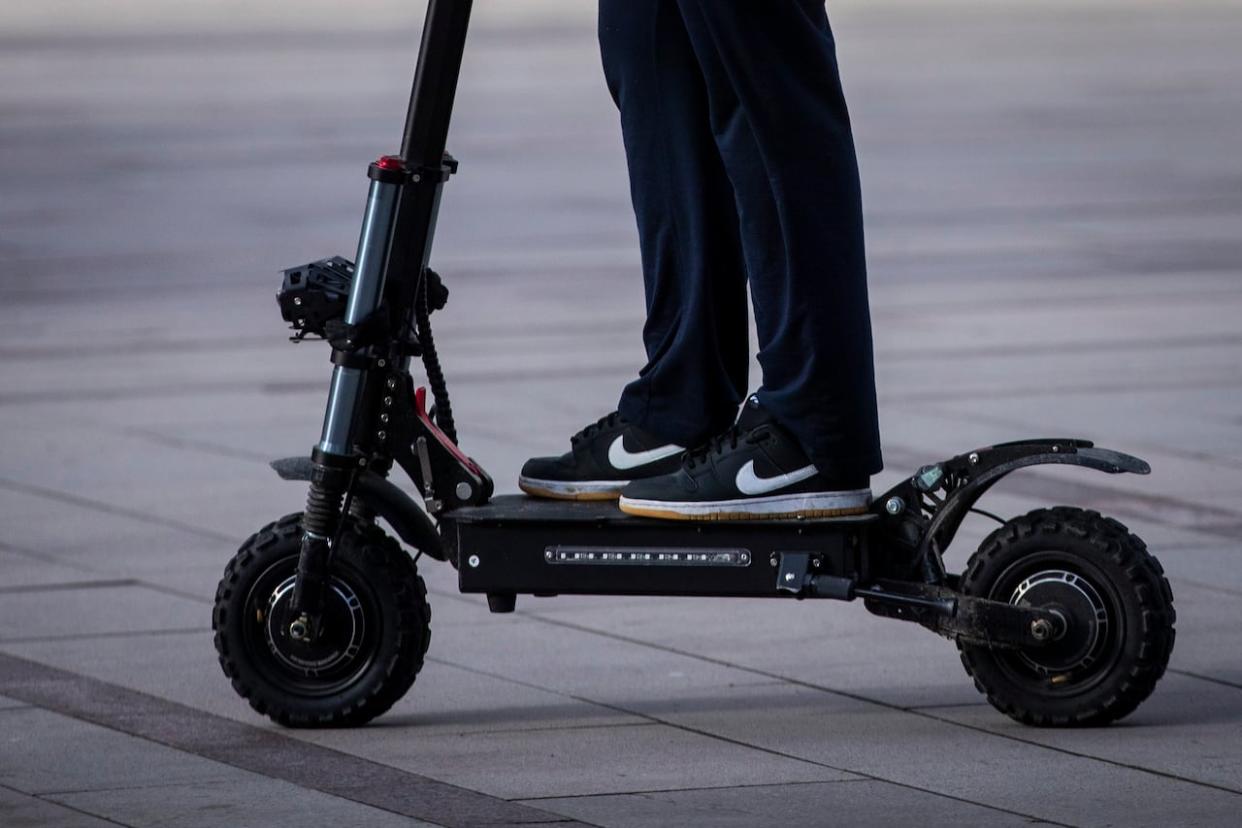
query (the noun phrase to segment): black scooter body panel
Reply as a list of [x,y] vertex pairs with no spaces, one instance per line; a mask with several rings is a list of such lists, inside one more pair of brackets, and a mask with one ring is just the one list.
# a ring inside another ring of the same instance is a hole
[[625,515],[613,502],[564,502],[513,495],[497,497],[484,506],[456,509],[441,516],[440,528],[446,546],[459,564],[460,590],[465,593],[729,596],[776,597],[792,594],[778,588],[778,569],[782,555],[805,553],[815,573],[863,581],[869,580],[868,551],[878,518],[874,515],[818,520],[698,522],[656,520]]

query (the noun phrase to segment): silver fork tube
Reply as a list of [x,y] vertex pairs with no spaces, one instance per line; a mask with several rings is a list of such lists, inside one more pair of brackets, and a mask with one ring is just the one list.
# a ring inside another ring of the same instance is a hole
[[[401,188],[398,184],[372,180],[356,257],[356,266],[344,319],[350,325],[360,324],[378,308],[383,296],[386,265]],[[350,452],[354,415],[357,410],[365,373],[363,369],[338,366],[334,368],[319,446],[319,450],[327,454],[344,455]]]

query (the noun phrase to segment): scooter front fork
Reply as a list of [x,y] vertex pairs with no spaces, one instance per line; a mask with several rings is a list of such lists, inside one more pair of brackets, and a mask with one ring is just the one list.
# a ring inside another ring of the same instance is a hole
[[326,456],[317,450],[313,455],[314,469],[303,517],[303,531],[292,601],[294,619],[288,632],[291,638],[298,640],[313,640],[319,632],[319,622],[328,588],[328,574],[332,550],[343,515],[342,506],[353,472],[341,458]]
[[[332,549],[342,518],[342,505],[358,463],[353,448],[369,367],[366,359],[357,360],[358,351],[342,352],[333,351],[334,367],[320,440],[312,454],[314,470],[303,519],[303,534],[293,598],[294,619],[288,632],[293,639],[313,639],[318,633],[318,623],[326,595]],[[399,160],[384,158],[371,165],[367,174],[371,181],[356,258],[355,268],[343,321],[347,331],[359,329],[380,307],[384,294],[387,266],[402,189],[407,174]]]

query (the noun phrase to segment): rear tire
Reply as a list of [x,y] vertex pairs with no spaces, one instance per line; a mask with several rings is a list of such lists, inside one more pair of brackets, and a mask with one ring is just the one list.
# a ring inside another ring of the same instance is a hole
[[1101,726],[1130,714],[1151,694],[1165,670],[1175,641],[1173,595],[1160,563],[1147,551],[1145,543],[1117,521],[1083,509],[1059,507],[1038,510],[1010,521],[991,534],[971,558],[961,582],[961,591],[973,596],[1058,610],[1070,621],[1064,635],[1047,647],[1028,651],[992,649],[958,642],[964,668],[994,707],[1021,723],[1047,727]]
[[387,710],[409,690],[422,666],[430,639],[430,612],[424,584],[412,560],[395,541],[376,526],[351,519],[333,553],[330,588],[324,615],[324,633],[315,643],[301,644],[289,637],[287,611],[301,543],[301,514],[294,514],[268,525],[246,541],[228,564],[217,591],[212,621],[220,665],[235,689],[258,712],[283,725],[297,728],[362,725]]

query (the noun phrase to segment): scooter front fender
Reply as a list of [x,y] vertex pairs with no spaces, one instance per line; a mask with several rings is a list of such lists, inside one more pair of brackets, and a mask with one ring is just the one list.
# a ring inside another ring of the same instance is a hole
[[[354,484],[354,496],[364,503],[389,525],[406,544],[436,560],[447,561],[447,556],[434,522],[412,498],[390,481],[371,472],[365,471],[357,475]],[[309,457],[291,457],[272,461],[270,465],[283,480],[310,481],[315,467]]]

